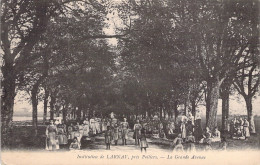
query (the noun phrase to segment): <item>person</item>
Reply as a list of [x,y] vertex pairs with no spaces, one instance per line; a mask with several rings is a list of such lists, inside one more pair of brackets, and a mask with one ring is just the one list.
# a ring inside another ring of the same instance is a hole
[[113,132],[113,139],[116,146],[119,138],[119,127],[117,123],[114,125]]
[[143,127],[140,132],[140,144],[141,152],[142,152],[144,148],[145,151],[146,152],[147,147],[148,149],[148,144],[146,138],[146,131]]
[[249,122],[246,120],[248,119],[244,119],[243,128],[243,133],[245,137],[246,141],[250,136],[249,126]]
[[175,128],[175,124],[174,121],[170,121],[168,124],[168,133],[169,135],[173,135],[174,133]]
[[225,137],[222,137],[221,139],[221,143],[219,144],[220,148],[220,149],[225,151],[227,148],[227,142]]
[[95,125],[96,133],[100,133],[101,132],[100,129],[100,118],[95,118]]
[[96,128],[95,119],[96,118],[92,117],[89,122],[90,122],[90,126],[92,134],[95,135],[96,133]]
[[196,151],[195,146],[194,142],[195,144],[195,137],[193,136],[191,130],[188,134],[186,141],[188,145],[188,149],[187,150],[191,152],[192,152]]
[[84,126],[83,124],[83,136],[84,136],[88,137],[89,135],[89,125],[90,125],[87,117],[83,122]]
[[194,124],[194,117],[191,112],[190,110],[188,113],[188,118],[187,116],[188,121],[190,121],[193,126]]
[[136,124],[134,124],[134,132],[133,139],[135,139],[135,145],[139,145],[139,143],[141,132],[142,126],[139,121],[138,119],[136,122]]
[[217,127],[215,127],[214,131],[212,133],[212,142],[217,142],[221,141],[221,134]]
[[196,115],[195,122],[194,131],[194,135],[196,142],[198,142],[202,139],[203,135],[203,130],[201,124],[201,120],[200,116]]
[[68,138],[69,140],[73,140],[75,136],[75,132],[73,123],[71,123],[69,127],[68,125]]
[[186,123],[184,119],[183,121],[181,121],[180,129],[181,131],[181,136],[184,141],[185,141],[186,137]]
[[123,145],[127,145],[126,142],[126,141],[128,138],[128,131],[129,125],[126,118],[123,119],[125,120],[121,123],[122,135],[122,143]]
[[108,127],[107,125],[107,129],[105,133],[105,137],[106,149],[109,150],[110,150],[110,146],[112,138],[112,132],[109,125]]
[[82,134],[81,135],[82,131],[82,127],[79,123],[78,121],[75,127],[74,126],[75,133],[76,134],[74,134],[78,141],[79,146],[81,146],[81,142]]
[[211,144],[212,144],[211,134],[209,132],[205,134],[205,138],[203,144],[204,142],[205,147],[204,150],[207,151],[212,150]]
[[233,118],[230,123],[230,136],[232,139],[235,133],[235,121]]
[[46,150],[54,150],[58,149],[57,143],[56,140],[57,129],[56,125],[55,125],[53,120],[50,120],[50,124],[47,126],[46,131]]
[[201,139],[199,143],[205,143],[205,142],[207,138],[211,138],[211,132],[209,128],[210,127],[206,127],[205,131],[203,135],[203,138]]
[[68,139],[66,135],[67,133],[66,129],[66,125],[65,125],[63,120],[61,121],[62,123],[57,125],[58,138],[59,144],[60,145],[66,145],[68,143]]
[[72,150],[79,150],[80,148],[79,141],[78,143],[78,138],[76,137],[75,136],[71,144],[70,145],[69,149]]
[[182,136],[183,135],[179,134],[178,135],[173,141],[174,151],[184,151],[183,148],[183,144],[182,146],[183,140]]

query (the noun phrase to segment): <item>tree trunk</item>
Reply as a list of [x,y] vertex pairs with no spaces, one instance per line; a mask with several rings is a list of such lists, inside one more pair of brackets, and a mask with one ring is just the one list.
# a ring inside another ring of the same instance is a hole
[[64,123],[68,122],[66,121],[67,113],[67,106],[63,106],[62,115]]
[[37,129],[38,125],[37,118],[37,112],[38,100],[37,96],[38,94],[38,90],[39,84],[37,83],[35,84],[34,85],[31,92],[32,108],[32,123],[35,135],[36,137],[37,135]]
[[254,117],[252,109],[252,97],[247,97],[245,98],[246,104],[248,117],[249,125],[250,133],[256,133],[255,129],[254,118]]
[[178,105],[177,101],[174,101],[174,106],[173,104],[174,111],[175,121],[177,121],[178,113]]
[[13,119],[13,112],[15,93],[15,77],[14,68],[12,63],[7,63],[9,62],[5,60],[5,63],[3,67],[2,66],[3,80],[2,82],[3,92],[1,104],[1,145],[3,146],[8,145],[8,138],[10,138],[9,135],[11,131],[12,127],[11,126]]
[[213,130],[217,125],[217,118],[218,102],[219,95],[220,83],[217,79],[215,82],[210,82],[212,83],[208,86],[209,90],[207,97],[206,106],[207,109],[206,110],[207,113],[206,126],[209,127],[210,130]]
[[221,95],[222,101],[222,131],[228,130],[227,129],[227,123],[229,116],[229,90],[223,90]]
[[52,95],[51,94],[50,108],[50,119],[53,120],[54,118],[54,105],[56,101],[56,98]]
[[192,111],[192,115],[195,116],[196,112],[196,103],[195,99],[193,100],[191,100]]
[[44,99],[44,110],[43,119],[43,123],[45,123],[47,118],[47,107],[48,103],[49,91],[46,89],[48,88],[44,88],[45,92]]

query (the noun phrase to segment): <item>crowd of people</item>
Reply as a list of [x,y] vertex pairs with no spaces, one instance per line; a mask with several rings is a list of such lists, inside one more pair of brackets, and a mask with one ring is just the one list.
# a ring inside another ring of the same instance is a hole
[[[108,118],[98,118],[94,117],[90,119],[87,118],[81,122],[71,123],[67,127],[62,120],[54,121],[52,119],[46,129],[46,150],[55,150],[67,145],[69,145],[70,150],[77,149],[81,149],[82,141],[90,140],[93,135],[104,133],[105,139],[106,149],[110,149],[111,144],[118,145],[118,140],[122,141],[122,145],[127,145],[130,127],[133,131],[133,138],[135,141],[135,145],[139,145],[142,151],[148,149],[147,137],[169,139],[173,139],[174,151],[182,151],[184,143],[188,146],[187,151],[195,151],[195,143],[204,145],[205,150],[212,150],[211,146],[212,142],[219,142],[221,149],[225,150],[227,146],[226,138],[222,136],[217,126],[211,131],[207,126],[203,132],[200,114],[199,110],[194,117],[190,111],[187,115],[182,114],[175,120],[171,119],[159,119],[156,115],[151,118],[137,118],[133,119],[134,123],[128,122],[126,118],[120,121],[113,115]],[[250,137],[249,128],[249,123],[246,119],[238,118],[233,118],[229,124],[228,130],[232,139],[246,139]]]

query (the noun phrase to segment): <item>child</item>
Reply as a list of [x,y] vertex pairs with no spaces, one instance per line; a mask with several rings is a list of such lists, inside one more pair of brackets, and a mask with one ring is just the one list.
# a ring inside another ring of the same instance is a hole
[[107,125],[107,129],[105,133],[105,137],[106,149],[109,150],[110,150],[110,146],[112,138],[112,132],[109,125],[108,127]]
[[146,131],[143,127],[141,130],[140,143],[141,151],[141,153],[144,148],[145,151],[146,153],[146,148],[148,148],[148,144],[146,138]]
[[182,143],[183,143],[182,135],[180,134],[177,135],[179,136],[175,138],[173,142],[174,147],[174,151],[183,151],[183,147]]
[[80,147],[77,137],[74,137],[73,141],[70,145],[69,149],[72,150],[79,150],[80,148]]
[[211,140],[210,134],[206,134],[206,138],[204,140],[205,147],[205,151],[212,150],[211,144],[212,142],[212,138]]
[[194,151],[196,151],[195,146],[194,142],[195,144],[195,138],[192,134],[192,132],[189,132],[186,140],[188,144],[188,149],[187,150],[191,152]]
[[221,150],[227,151],[226,150],[227,146],[227,142],[225,137],[222,137],[221,139],[221,143],[219,145]]

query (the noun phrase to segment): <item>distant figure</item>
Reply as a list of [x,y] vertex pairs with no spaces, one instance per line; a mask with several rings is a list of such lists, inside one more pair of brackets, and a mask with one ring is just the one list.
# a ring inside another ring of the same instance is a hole
[[204,131],[203,137],[200,141],[199,143],[206,143],[204,142],[208,139],[211,139],[211,132],[209,128],[210,127],[206,127],[205,132]]
[[88,138],[89,134],[89,128],[90,130],[89,126],[90,128],[90,124],[87,117],[83,122],[83,136],[87,136]]
[[47,126],[46,131],[46,150],[54,150],[58,149],[57,143],[56,140],[57,128],[55,124],[54,126],[54,121],[52,120],[50,120],[50,124]]
[[134,124],[134,133],[133,137],[135,140],[135,145],[139,145],[139,143],[141,132],[142,126],[139,121],[138,119],[136,122],[136,124]]
[[69,149],[72,150],[79,150],[80,149],[80,145],[78,141],[77,137],[75,137],[70,145]]
[[145,151],[146,153],[146,148],[148,148],[148,144],[146,138],[146,131],[143,127],[141,130],[140,140],[140,144],[141,152],[142,152],[144,148]]
[[107,125],[107,129],[105,133],[105,137],[106,149],[109,150],[110,150],[110,148],[112,137],[112,132],[109,125],[108,127]]
[[250,136],[249,126],[249,122],[246,120],[248,119],[244,119],[243,128],[243,133],[245,137],[246,141]]
[[122,143],[123,145],[127,145],[126,142],[126,141],[128,138],[128,133],[129,125],[126,118],[123,119],[125,120],[121,123],[122,135]]
[[194,142],[195,144],[195,138],[192,134],[192,132],[189,132],[187,137],[186,140],[186,141],[188,145],[187,151],[192,152],[196,151],[195,146]]
[[184,151],[183,148],[183,144],[182,146],[183,140],[181,134],[177,134],[179,135],[174,139],[173,143],[174,149],[174,151]]

